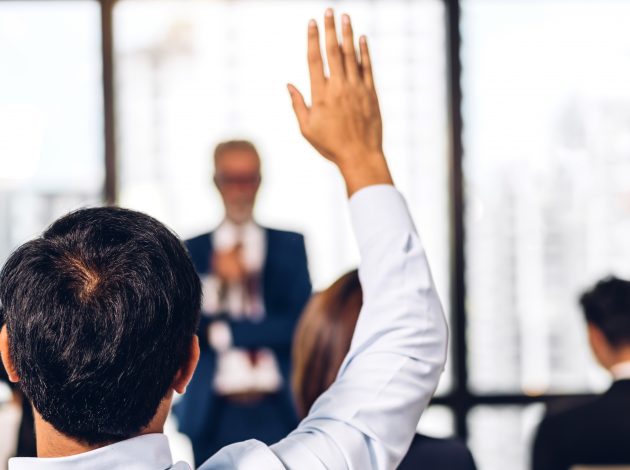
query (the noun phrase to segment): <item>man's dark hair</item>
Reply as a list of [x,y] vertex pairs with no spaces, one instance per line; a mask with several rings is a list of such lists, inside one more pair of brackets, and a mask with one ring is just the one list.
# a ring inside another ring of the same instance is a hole
[[38,238],[24,244],[13,253],[0,273],[0,298],[10,341],[10,353],[21,382],[21,388],[44,419],[64,434],[89,444],[101,444],[129,438],[149,424],[179,369],[189,357],[191,343],[199,318],[201,291],[199,279],[181,241],[162,224],[147,215],[119,208],[94,208],[76,211],[59,219]]
[[589,291],[582,295],[580,301],[587,321],[601,330],[610,344],[614,347],[630,344],[630,282],[613,277],[609,277],[600,281]]

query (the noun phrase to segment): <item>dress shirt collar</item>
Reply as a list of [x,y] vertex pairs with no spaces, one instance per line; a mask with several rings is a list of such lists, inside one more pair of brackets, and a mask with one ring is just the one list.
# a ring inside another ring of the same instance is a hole
[[238,225],[228,219],[224,219],[221,223],[215,230],[214,237],[216,248],[221,249],[231,249],[237,242],[246,243],[250,242],[251,238],[257,236],[263,229],[253,220],[248,221],[240,225]]
[[624,380],[630,380],[630,361],[623,361],[612,366],[610,369],[611,372],[615,381]]
[[9,460],[9,470],[71,470],[76,469],[105,470],[119,469],[132,470],[164,470],[170,468],[173,464],[167,437],[162,434],[147,434],[119,442],[87,452],[67,457],[53,458],[13,458]]

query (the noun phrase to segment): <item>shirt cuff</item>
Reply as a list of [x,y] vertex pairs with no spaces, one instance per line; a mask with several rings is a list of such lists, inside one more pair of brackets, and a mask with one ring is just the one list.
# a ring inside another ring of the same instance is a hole
[[376,237],[383,232],[398,231],[415,233],[414,225],[403,197],[393,185],[373,185],[362,189],[354,194],[350,199],[350,212],[355,234],[360,250],[369,244]]

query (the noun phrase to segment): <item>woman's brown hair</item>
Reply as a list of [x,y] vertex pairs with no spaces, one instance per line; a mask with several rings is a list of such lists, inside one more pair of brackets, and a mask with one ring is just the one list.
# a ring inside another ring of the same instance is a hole
[[302,417],[306,415],[317,398],[333,383],[341,365],[350,347],[352,337],[362,304],[362,292],[357,271],[355,270],[344,275],[322,292],[314,295],[306,307],[296,329],[293,348],[293,390],[298,411]]

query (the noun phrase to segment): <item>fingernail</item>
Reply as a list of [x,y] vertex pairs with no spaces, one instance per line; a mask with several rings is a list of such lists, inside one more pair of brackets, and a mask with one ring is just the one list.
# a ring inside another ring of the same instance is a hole
[[326,8],[325,16],[328,17],[333,17],[334,15],[333,9],[332,8],[328,8],[327,10]]
[[308,24],[309,28],[313,28],[312,29],[316,28],[317,24],[315,20],[313,19],[311,19]]
[[363,35],[360,38],[360,42],[364,44],[367,44],[367,37]]
[[342,20],[343,24],[347,25],[350,24],[350,19],[349,15],[345,14],[342,15]]

